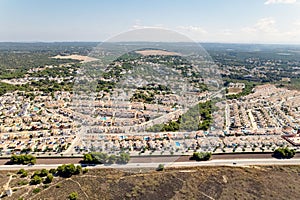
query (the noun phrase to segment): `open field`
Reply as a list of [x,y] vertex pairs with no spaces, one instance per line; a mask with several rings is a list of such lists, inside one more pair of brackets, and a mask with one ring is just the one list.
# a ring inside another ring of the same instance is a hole
[[[66,199],[70,193],[76,191],[80,199],[179,199],[298,199],[300,192],[299,182],[300,166],[270,166],[254,167],[215,167],[169,168],[162,172],[151,171],[135,169],[123,171],[111,169],[91,169],[85,174],[75,175],[70,178],[62,178],[56,177],[52,183],[45,188],[41,185],[33,186],[26,185],[22,187],[17,186],[23,178],[13,172],[4,171],[0,173],[1,180],[0,184],[3,185],[9,180],[8,172],[13,176],[10,182],[9,186],[16,189],[11,197],[5,197],[2,199],[17,199],[21,196],[25,199]],[[39,188],[42,190],[36,194],[33,193],[34,188]]]

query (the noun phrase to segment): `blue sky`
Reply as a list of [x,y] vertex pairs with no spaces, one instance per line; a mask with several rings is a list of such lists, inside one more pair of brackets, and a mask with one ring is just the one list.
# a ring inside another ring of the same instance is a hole
[[0,41],[102,41],[120,33],[125,31],[147,27],[159,27],[177,31],[187,36],[196,41],[205,42],[226,42],[259,43],[295,43],[300,44],[300,0],[186,0],[83,0],[0,0]]

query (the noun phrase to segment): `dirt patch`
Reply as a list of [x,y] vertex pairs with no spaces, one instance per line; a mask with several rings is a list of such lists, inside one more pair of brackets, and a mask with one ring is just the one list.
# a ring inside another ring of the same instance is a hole
[[144,56],[157,55],[162,55],[173,56],[177,55],[178,56],[182,54],[180,54],[175,52],[171,52],[162,50],[143,50],[139,51],[135,51],[135,52]]
[[69,59],[78,60],[84,62],[90,62],[98,60],[98,59],[86,56],[79,55],[73,54],[75,55],[70,55],[66,56],[58,55],[51,58],[60,59]]

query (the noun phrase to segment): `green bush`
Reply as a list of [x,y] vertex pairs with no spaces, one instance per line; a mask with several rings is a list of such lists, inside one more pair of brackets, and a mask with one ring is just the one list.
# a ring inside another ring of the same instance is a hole
[[48,170],[44,169],[42,169],[40,173],[40,176],[43,177],[47,176],[48,174]]
[[21,174],[21,178],[27,177],[28,176],[28,172],[26,171]]
[[35,185],[40,184],[43,180],[40,176],[36,175],[34,176],[33,176],[30,182],[31,185]]
[[24,174],[22,173],[26,172],[26,170],[22,168],[23,169],[21,169],[16,173],[19,174]]
[[40,171],[35,171],[31,177],[32,178],[35,176],[40,176]]
[[28,183],[28,181],[23,180],[21,181],[20,181],[16,184],[21,185],[27,185]]
[[76,166],[75,174],[80,174],[82,171],[82,167],[79,165]]
[[78,193],[77,192],[74,192],[70,193],[68,198],[71,200],[75,200],[78,199]]
[[11,164],[35,164],[36,162],[36,157],[35,157],[31,155],[12,155],[10,161]]
[[123,164],[128,163],[130,159],[130,155],[126,153],[120,153],[120,155],[118,156],[114,155],[110,155],[110,157],[108,154],[99,152],[91,152],[93,153],[85,154],[83,159],[83,163],[94,164],[115,164],[113,163]]
[[278,148],[274,151],[273,156],[276,158],[282,159],[286,158],[289,159],[293,157],[294,157],[294,156],[296,153],[294,149],[290,149],[287,147],[283,148]]
[[56,169],[51,169],[50,168],[49,173],[54,174],[56,174],[57,170],[56,172]]
[[159,164],[157,168],[156,167],[156,171],[163,171],[164,169],[164,165],[163,164]]
[[42,190],[39,188],[35,188],[33,191],[34,194],[36,194],[40,192]]
[[117,158],[115,155],[110,155],[112,156],[109,156],[108,160],[108,164],[114,164],[116,162]]
[[124,164],[128,163],[130,159],[130,155],[126,153],[121,153],[120,156],[117,157],[116,163],[120,164]]
[[28,172],[24,169],[20,169],[17,173],[17,174],[21,174],[21,176],[19,177],[23,178],[28,176]]
[[87,173],[89,171],[88,168],[84,168],[86,169],[83,169],[83,174]]
[[191,160],[201,161],[205,161],[210,160],[212,154],[209,152],[194,152],[192,158],[191,156]]
[[71,177],[73,175],[80,174],[81,170],[82,172],[82,167],[79,165],[75,167],[75,165],[73,164],[66,164],[59,166],[56,171],[57,171],[57,174],[62,177]]
[[52,174],[48,174],[46,178],[45,179],[44,184],[46,184],[51,183],[53,179],[53,175]]

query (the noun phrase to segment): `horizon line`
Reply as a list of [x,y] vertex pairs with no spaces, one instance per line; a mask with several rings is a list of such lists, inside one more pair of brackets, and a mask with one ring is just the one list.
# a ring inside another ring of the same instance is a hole
[[[174,42],[160,41],[116,41],[114,42],[106,42],[109,43],[125,43],[123,42],[134,43],[142,42],[149,43],[192,43],[211,44],[236,44],[255,45],[286,45],[299,46],[300,44],[300,43],[294,43],[274,42],[267,43],[259,42],[232,42],[212,41],[197,41],[193,42],[183,41]],[[89,41],[79,40],[69,41],[65,40],[67,41],[0,41],[0,43],[32,43],[30,44],[37,43],[105,43],[105,41]]]

